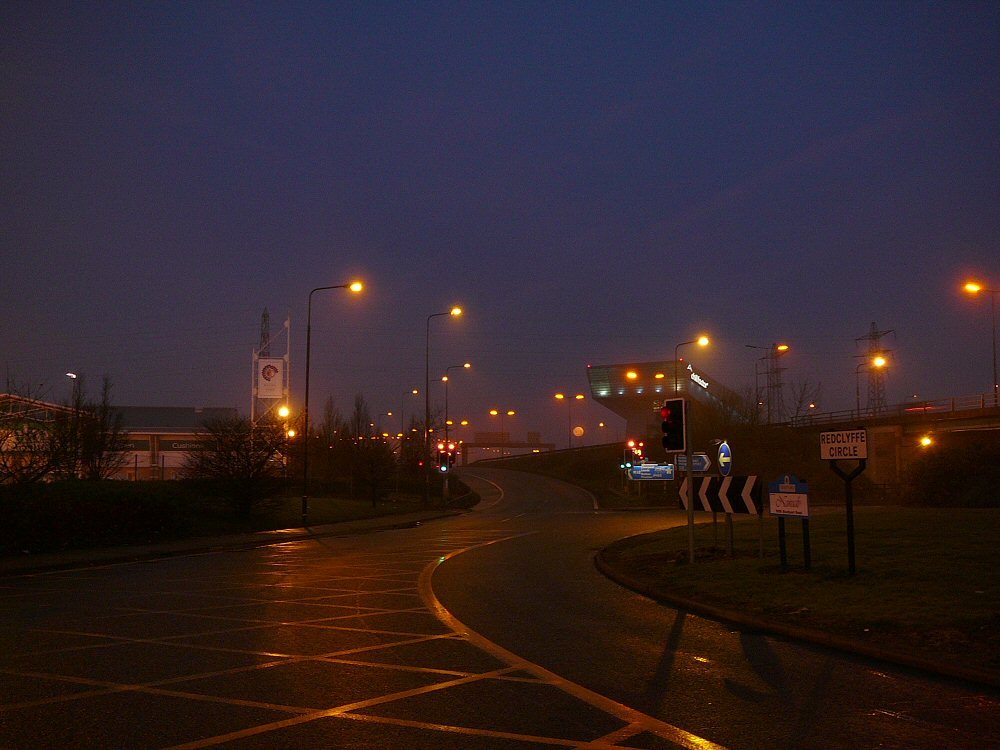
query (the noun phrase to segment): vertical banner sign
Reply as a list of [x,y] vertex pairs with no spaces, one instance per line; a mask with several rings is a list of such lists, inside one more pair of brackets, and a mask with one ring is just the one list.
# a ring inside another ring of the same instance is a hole
[[280,358],[258,358],[256,367],[257,371],[257,397],[261,399],[280,399],[284,396],[283,389],[284,360]]

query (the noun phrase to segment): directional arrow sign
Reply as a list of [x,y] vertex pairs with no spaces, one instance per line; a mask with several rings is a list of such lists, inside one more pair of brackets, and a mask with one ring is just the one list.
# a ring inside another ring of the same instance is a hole
[[727,442],[723,441],[719,446],[718,451],[719,474],[724,477],[728,477],[732,469],[732,452],[730,447]]
[[[707,454],[702,452],[693,453],[693,472],[702,473],[709,471],[712,463]],[[683,472],[687,471],[687,462],[685,454],[677,454],[676,459],[677,472]]]
[[628,475],[631,480],[674,480],[674,464],[654,464],[648,463],[635,465],[628,469]]

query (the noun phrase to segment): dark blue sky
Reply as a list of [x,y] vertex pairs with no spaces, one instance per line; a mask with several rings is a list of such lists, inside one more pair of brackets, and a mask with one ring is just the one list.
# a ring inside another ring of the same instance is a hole
[[[894,331],[889,402],[987,392],[991,381],[989,301],[964,297],[958,286],[971,273],[1000,288],[1000,6],[993,2],[749,3],[439,3],[6,3],[0,7],[0,163],[2,167],[0,364],[9,378],[58,400],[67,396],[66,370],[82,372],[94,389],[107,373],[119,404],[234,406],[249,412],[250,359],[265,306],[276,338],[284,317],[291,316],[294,398],[301,401],[308,291],[361,276],[370,288],[362,298],[338,290],[314,296],[311,403],[332,395],[344,412],[361,391],[374,411],[398,410],[403,390],[423,384],[426,317],[460,302],[468,314],[432,321],[431,374],[469,359],[475,367],[452,380],[451,412],[486,430],[490,405],[515,407],[514,437],[531,428],[563,441],[566,411],[551,399],[556,390],[586,391],[586,365],[672,358],[674,345],[705,330],[716,342],[690,358],[732,388],[752,385],[755,354],[745,344],[790,343],[785,380],[822,384],[821,409],[853,408],[857,343],[873,323]],[[609,413],[590,403],[573,413],[588,430]]]

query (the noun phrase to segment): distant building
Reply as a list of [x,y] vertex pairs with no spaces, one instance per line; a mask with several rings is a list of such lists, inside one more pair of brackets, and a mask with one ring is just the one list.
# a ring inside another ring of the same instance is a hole
[[[176,479],[184,462],[185,454],[197,446],[205,437],[204,426],[206,422],[221,418],[238,417],[238,409],[219,407],[116,407],[122,419],[122,428],[128,437],[129,449],[126,462],[114,478],[130,480]],[[71,411],[70,407],[9,394],[0,394],[0,418],[10,423],[27,422],[46,424],[54,422],[59,415]]]
[[122,428],[128,434],[130,451],[128,459],[116,478],[133,480],[162,479],[176,479],[183,465],[186,453],[195,448],[205,438],[204,423],[223,418],[238,417],[238,410],[234,408],[216,407],[115,407],[122,416]]

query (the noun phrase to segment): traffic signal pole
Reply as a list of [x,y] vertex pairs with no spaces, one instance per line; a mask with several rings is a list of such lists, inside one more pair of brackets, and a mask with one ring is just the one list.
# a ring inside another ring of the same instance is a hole
[[694,563],[695,558],[694,545],[694,501],[695,497],[693,449],[689,425],[691,416],[687,408],[687,398],[666,399],[659,408],[662,420],[663,446],[667,453],[675,456],[683,453],[686,457],[688,529],[689,562]]
[[693,450],[690,429],[691,414],[685,414],[683,427],[685,447],[688,501],[688,533],[689,561],[692,565],[695,561],[694,528],[694,505],[695,493],[694,489]]

